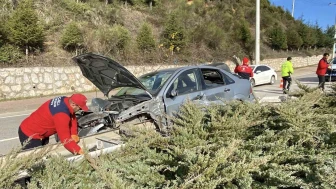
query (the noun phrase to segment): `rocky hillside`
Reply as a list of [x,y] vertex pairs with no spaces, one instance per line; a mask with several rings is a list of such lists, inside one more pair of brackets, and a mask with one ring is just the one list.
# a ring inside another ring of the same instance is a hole
[[[91,51],[112,57],[123,64],[130,64],[183,63],[191,63],[215,61],[221,61],[234,55],[247,56],[253,59],[254,51],[255,19],[255,1],[247,0],[126,0],[23,0],[0,0],[0,58],[1,66],[14,66],[41,65],[45,66],[71,64],[71,57],[79,53]],[[325,32],[317,25],[308,25],[301,20],[296,20],[291,17],[290,13],[285,11],[280,7],[275,7],[267,0],[261,0],[261,59],[276,57],[319,54],[329,50],[332,45],[333,28],[328,28]]]

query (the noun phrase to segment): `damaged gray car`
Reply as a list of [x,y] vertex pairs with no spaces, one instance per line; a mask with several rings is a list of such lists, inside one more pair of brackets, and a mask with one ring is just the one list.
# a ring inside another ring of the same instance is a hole
[[[160,70],[151,72],[137,78],[123,66],[109,58],[96,54],[88,53],[74,57],[73,60],[77,63],[81,70],[83,75],[95,85],[106,97],[106,99],[96,98],[92,100],[90,111],[79,115],[78,123],[79,131],[79,136],[86,136],[105,131],[116,129],[121,125],[128,123],[132,125],[149,123],[153,125],[156,130],[162,133],[166,132],[170,122],[168,118],[174,115],[179,109],[182,104],[188,100],[203,104],[216,103],[234,100],[249,101],[253,101],[254,97],[252,93],[252,89],[249,81],[238,77],[222,69],[210,66],[189,66],[177,68]],[[108,96],[113,89],[113,95]]]

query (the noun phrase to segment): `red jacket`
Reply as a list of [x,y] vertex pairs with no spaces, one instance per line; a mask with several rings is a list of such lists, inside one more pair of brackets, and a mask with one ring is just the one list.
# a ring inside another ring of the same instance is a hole
[[42,105],[34,112],[21,123],[20,127],[23,133],[28,136],[34,139],[41,139],[46,138],[56,133],[58,134],[60,140],[63,144],[66,149],[73,153],[77,153],[81,148],[71,139],[71,135],[77,135],[77,120],[72,108],[69,103],[69,97],[56,97],[56,98],[49,100]]
[[326,74],[328,66],[327,60],[326,60],[323,58],[319,61],[318,66],[316,72],[317,75],[320,76],[324,76]]
[[253,77],[253,72],[252,68],[247,65],[248,64],[242,64],[244,65],[240,65],[236,66],[235,70],[233,71],[245,79],[250,79],[248,78]]

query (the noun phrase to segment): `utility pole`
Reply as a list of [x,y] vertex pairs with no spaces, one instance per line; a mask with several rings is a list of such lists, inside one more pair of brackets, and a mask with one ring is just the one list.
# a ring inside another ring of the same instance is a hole
[[260,0],[256,0],[256,28],[255,45],[255,64],[258,65],[259,65],[260,61]]
[[292,17],[294,17],[294,10],[295,0],[293,0],[292,3]]
[[[336,42],[336,14],[335,16],[335,20],[334,23],[335,21],[334,26],[334,37],[333,50],[332,57],[334,60],[335,56],[335,52],[336,48],[335,50]],[[336,5],[336,3],[329,3],[329,6],[334,5]]]
[[333,48],[332,59],[336,58],[335,57],[335,53],[336,47],[335,48],[336,44],[336,14],[335,16],[334,31],[334,41]]

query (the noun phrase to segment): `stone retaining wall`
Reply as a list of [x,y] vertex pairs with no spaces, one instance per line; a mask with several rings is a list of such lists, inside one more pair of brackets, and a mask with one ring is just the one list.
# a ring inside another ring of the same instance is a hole
[[[83,92],[92,91],[96,89],[94,85],[84,77],[83,77],[79,68],[75,66],[73,67],[42,67],[20,68],[8,68],[0,69],[0,100],[7,100],[20,98],[35,97],[57,94],[63,94],[75,92]],[[156,70],[183,66],[185,65],[158,65],[154,66],[127,66],[126,68],[135,75],[137,76]],[[294,67],[303,67],[311,65],[316,65],[322,56],[315,56],[311,57],[294,57],[292,60]],[[280,59],[270,59],[261,61],[260,64],[265,64],[270,66],[279,72],[281,64],[285,61],[284,57]],[[226,62],[233,71],[235,65],[229,61]]]

